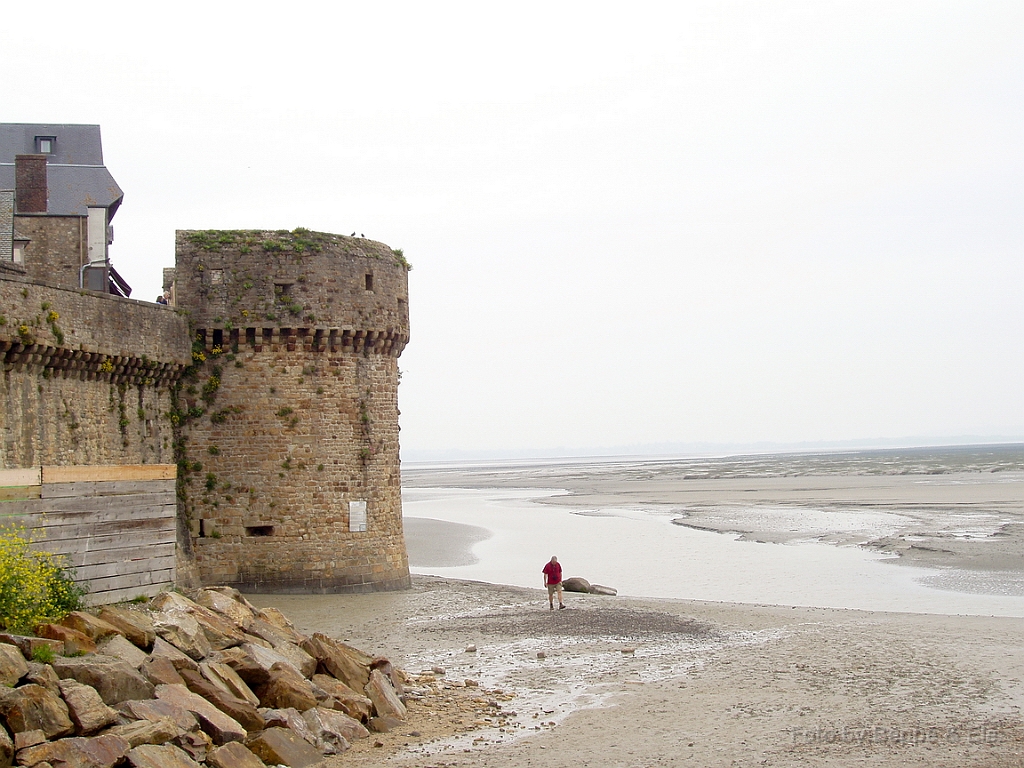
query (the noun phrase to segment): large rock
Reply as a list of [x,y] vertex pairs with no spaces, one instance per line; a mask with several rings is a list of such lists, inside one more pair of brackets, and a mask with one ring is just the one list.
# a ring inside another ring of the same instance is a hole
[[106,606],[100,610],[99,617],[119,630],[128,640],[141,649],[148,651],[152,648],[156,635],[152,619],[147,612],[116,606]]
[[118,716],[116,711],[105,704],[96,689],[72,679],[65,679],[60,681],[59,686],[63,699],[67,705],[70,718],[75,725],[76,735],[83,736],[89,736],[116,722]]
[[74,725],[69,716],[67,706],[63,700],[42,686],[31,684],[12,689],[0,688],[0,715],[14,734],[25,731],[40,730],[50,739],[72,734],[74,730]]
[[154,698],[154,686],[126,662],[107,656],[94,655],[90,657],[56,659],[53,664],[54,670],[61,679],[72,678],[96,689],[106,704],[111,705],[127,700]]
[[317,698],[310,682],[306,680],[289,664],[276,663],[271,669],[269,680],[255,690],[262,706],[279,709],[294,708],[302,712],[317,705]]
[[15,749],[13,740],[5,728],[0,727],[0,766],[6,767],[12,764]]
[[361,691],[369,681],[370,669],[373,658],[360,651],[320,633],[316,633],[300,646],[318,662],[318,669],[337,678],[354,690]]
[[159,745],[151,745],[147,744],[133,748],[127,754],[129,764],[135,768],[199,768],[199,764],[183,751],[177,747],[169,744]]
[[12,687],[29,672],[28,662],[20,649],[12,644],[0,643],[0,686]]
[[98,644],[106,638],[116,634],[120,634],[120,630],[104,620],[83,611],[72,611],[62,618],[58,624],[81,632]]
[[199,721],[201,727],[212,739],[215,744],[222,745],[231,741],[244,741],[247,735],[245,728],[235,720],[201,697],[188,690],[185,686],[171,685],[160,685],[155,689],[158,699],[177,705],[191,712]]
[[376,669],[371,672],[369,681],[364,689],[367,695],[373,703],[378,716],[392,716],[403,720],[406,715],[406,707],[399,698],[389,678],[380,669]]
[[303,718],[323,745],[325,753],[334,754],[347,750],[351,742],[368,736],[369,732],[360,722],[341,712],[318,707],[303,713]]
[[240,628],[247,630],[249,625],[255,618],[253,611],[245,604],[219,591],[212,589],[201,589],[197,594],[196,603],[204,607],[222,615],[229,619]]
[[150,659],[165,659],[171,663],[177,670],[187,668],[195,670],[199,670],[199,664],[180,650],[162,638],[158,636],[154,641],[152,650],[150,654]]
[[251,689],[234,670],[226,664],[214,662],[205,662],[200,665],[200,672],[207,680],[233,695],[250,703],[255,706],[259,706],[259,699]]
[[206,759],[206,764],[214,768],[265,768],[264,762],[246,747],[237,742],[233,742],[217,748],[210,751]]
[[[45,733],[40,730],[18,732],[14,736],[14,750],[17,752],[28,747],[37,745],[47,741]],[[6,729],[2,729],[6,734]]]
[[30,662],[28,672],[23,678],[23,683],[30,683],[40,685],[48,690],[55,695],[60,696],[59,678],[51,665],[42,663]]
[[199,661],[207,657],[213,649],[203,629],[191,613],[178,609],[173,609],[164,611],[155,612],[152,616],[155,630],[158,636],[194,660]]
[[[207,759],[208,755],[215,747],[211,737],[203,731],[198,730],[188,731],[183,733],[174,739],[173,743],[187,753],[197,762],[202,763]],[[229,744],[239,742],[228,742]]]
[[373,705],[370,699],[364,695],[354,691],[342,682],[329,675],[316,674],[312,678],[313,685],[325,691],[336,703],[335,707],[353,718],[365,723],[373,715]]
[[287,656],[273,649],[266,648],[252,643],[247,643],[238,648],[227,649],[213,655],[210,660],[215,662],[222,663],[231,668],[256,694],[263,701],[258,689],[268,684],[272,676],[272,670],[278,668],[278,677],[286,667],[297,678],[302,679],[304,675]]
[[265,724],[263,719],[254,705],[225,691],[214,685],[196,672],[189,670],[183,670],[181,675],[190,691],[202,697],[243,726],[247,732],[252,733],[263,729]]
[[292,730],[313,746],[322,751],[323,746],[300,712],[292,707],[284,709],[263,709],[262,713],[266,721],[266,728],[283,727]]
[[122,762],[130,747],[127,741],[116,735],[104,734],[93,738],[74,737],[49,742],[21,750],[17,756],[20,765],[29,766],[36,766],[47,763],[56,768],[112,768]]
[[390,681],[400,697],[404,696],[403,676],[393,665],[387,658],[379,657],[373,660],[370,670],[380,670]]
[[300,668],[294,664],[290,658],[276,649],[269,649],[253,644],[248,643],[241,647],[257,664],[268,672],[277,664],[285,664],[291,667],[300,677],[305,677]]
[[155,720],[140,720],[122,725],[111,727],[107,732],[124,738],[133,748],[145,744],[162,744],[168,742],[182,734],[182,730],[169,716]]
[[591,586],[587,580],[580,577],[571,577],[563,580],[562,585],[564,591],[578,593],[589,593]]
[[36,626],[35,631],[36,635],[43,638],[59,641],[63,644],[63,652],[68,655],[92,654],[96,652],[97,646],[88,636],[77,630],[57,624],[47,623]]
[[291,768],[305,768],[313,766],[322,761],[323,755],[315,748],[291,730],[276,727],[265,730],[248,744],[250,750],[268,765],[285,765]]
[[613,588],[597,584],[591,584],[590,589],[590,594],[609,596],[617,596],[617,590]]
[[141,664],[140,673],[155,686],[161,684],[184,684],[184,681],[169,658],[150,656]]
[[254,635],[270,643],[272,647],[277,648],[284,644],[301,645],[307,638],[289,627],[282,627],[259,618],[254,618],[245,630],[250,634]]
[[[153,599],[153,606],[163,615],[171,615],[175,616],[190,615],[201,627],[212,649],[220,650],[238,645],[245,641],[243,633],[233,621],[177,593],[165,592]],[[197,658],[186,649],[182,648],[190,656]],[[159,624],[159,620],[155,618],[155,622]],[[159,635],[159,625],[157,630]]]
[[294,625],[283,612],[276,608],[271,607],[267,607],[258,610],[256,613],[257,617],[282,629],[294,629]]
[[217,652],[210,657],[209,662],[222,664],[229,667],[251,688],[266,683],[269,678],[269,669],[272,664],[264,666],[247,650],[255,646],[247,642],[240,647],[236,647]]
[[126,662],[136,670],[140,670],[148,658],[147,654],[121,634],[116,634],[99,643],[98,654],[114,657]]
[[195,716],[185,707],[167,700],[156,699],[152,700],[122,702],[120,709],[135,719],[157,722],[167,719],[171,720],[177,728],[183,731],[193,731],[199,729],[199,723]]
[[317,671],[318,661],[298,646],[290,642],[285,642],[274,647],[273,651],[279,654],[300,672],[303,677],[309,678]]

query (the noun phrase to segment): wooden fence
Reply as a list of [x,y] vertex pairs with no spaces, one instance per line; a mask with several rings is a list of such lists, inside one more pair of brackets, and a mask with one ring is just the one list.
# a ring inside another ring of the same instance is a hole
[[176,526],[175,465],[129,465],[125,466],[46,466],[27,469],[0,470],[0,526],[22,528],[40,549],[66,556],[75,571],[76,580],[88,586],[87,603],[105,604],[156,593],[174,585]]

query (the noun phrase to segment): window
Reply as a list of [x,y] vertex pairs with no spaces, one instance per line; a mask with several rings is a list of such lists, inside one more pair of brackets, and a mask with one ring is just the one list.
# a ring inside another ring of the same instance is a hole
[[349,532],[365,532],[367,529],[367,501],[349,501]]
[[373,273],[366,273],[365,276],[365,290],[373,292],[374,288]]
[[25,260],[25,251],[29,241],[21,240],[15,240],[13,243],[13,263],[24,264]]
[[35,136],[36,152],[39,154],[52,154],[54,151],[54,147],[56,140],[54,136]]

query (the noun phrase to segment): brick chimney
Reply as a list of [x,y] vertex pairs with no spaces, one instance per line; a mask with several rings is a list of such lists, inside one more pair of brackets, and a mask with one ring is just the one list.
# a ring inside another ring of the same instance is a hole
[[15,159],[16,173],[16,203],[17,213],[46,213],[48,205],[47,172],[47,155],[16,155]]

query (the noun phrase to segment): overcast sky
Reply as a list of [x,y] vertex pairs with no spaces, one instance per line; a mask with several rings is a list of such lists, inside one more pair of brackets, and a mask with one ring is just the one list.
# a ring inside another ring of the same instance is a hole
[[58,2],[5,7],[0,36],[7,72],[0,80],[0,122],[100,123],[107,166],[126,193],[115,224],[114,263],[143,300],[157,296],[162,268],[173,265],[173,231],[180,228],[308,228],[346,234],[354,230],[403,250],[410,262],[412,341],[401,358],[402,449],[413,458],[434,451],[580,451],[663,445],[1024,436],[1024,4],[1016,2],[935,2],[479,3],[277,3],[74,4]]

